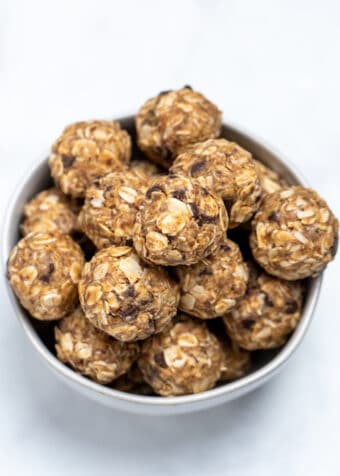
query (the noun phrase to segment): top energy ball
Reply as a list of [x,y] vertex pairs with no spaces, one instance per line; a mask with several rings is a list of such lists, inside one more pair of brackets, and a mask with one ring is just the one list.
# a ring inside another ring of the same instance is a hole
[[252,231],[250,237],[250,243],[253,255],[260,266],[270,274],[286,280],[297,280],[315,276],[322,271],[335,256],[338,239],[338,222],[324,200],[313,190],[299,186],[292,186],[264,196],[261,206],[252,223]]
[[167,168],[171,165],[173,158],[187,145],[202,141],[219,136],[221,125],[221,113],[218,108],[201,94],[192,90],[188,85],[176,91],[168,91],[162,92],[156,97],[148,100],[141,108],[136,117],[137,138],[139,147],[151,160],[162,165]]
[[52,148],[52,152],[49,158],[49,164],[52,176],[57,186],[66,194],[76,197],[84,197],[87,188],[96,177],[115,171],[124,169],[131,156],[131,141],[127,132],[121,129],[119,123],[112,121],[101,121],[80,122],[72,124],[65,129]]

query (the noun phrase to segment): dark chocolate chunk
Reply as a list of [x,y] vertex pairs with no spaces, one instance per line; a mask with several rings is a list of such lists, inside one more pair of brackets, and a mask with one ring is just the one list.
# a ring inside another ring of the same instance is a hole
[[284,310],[285,312],[289,314],[294,313],[298,310],[298,303],[294,300],[290,300],[286,302],[286,306]]
[[66,169],[70,168],[73,164],[74,160],[75,162],[75,158],[74,156],[70,156],[62,155],[61,158],[61,160],[63,164],[64,169]]
[[167,94],[171,92],[173,90],[163,90],[165,91],[161,91],[158,95],[159,97]]
[[155,185],[151,187],[146,191],[146,196],[147,198],[151,198],[152,193],[158,191],[163,192],[163,190],[160,186],[156,185]]
[[178,189],[180,190],[175,190],[172,194],[173,197],[179,200],[184,200],[186,197],[186,190],[184,189]]
[[264,297],[265,295],[264,299],[265,305],[269,307],[273,307],[274,305],[273,301],[272,301],[266,293],[264,293]]
[[125,297],[134,297],[135,295],[135,290],[134,286],[131,286],[131,285],[121,294]]
[[190,171],[192,176],[195,176],[196,173],[201,171],[201,170],[205,168],[206,162],[206,160],[204,159],[198,162],[195,162],[191,167]]
[[191,90],[193,90],[193,88],[189,85],[184,85],[183,88]]
[[221,249],[225,251],[229,251],[231,250],[230,246],[225,243],[223,243],[220,245],[220,249]]
[[156,353],[154,357],[155,362],[161,367],[163,368],[167,368],[168,367],[165,360],[163,351]]
[[242,319],[242,325],[245,329],[250,330],[251,330],[254,325],[256,321],[256,319],[252,318]]
[[118,311],[119,315],[124,321],[129,322],[133,321],[136,319],[139,308],[136,306],[132,304],[129,304]]
[[202,213],[198,216],[199,225],[207,224],[211,224],[216,222],[217,216],[212,216],[206,215]]
[[272,212],[268,217],[268,220],[270,221],[277,222],[277,224],[280,220],[280,213],[276,212]]
[[49,263],[48,268],[46,273],[41,276],[39,278],[42,282],[49,283],[50,279],[51,276],[55,269],[55,265],[53,263]]
[[339,239],[338,235],[337,235],[334,240],[333,244],[330,251],[331,251],[331,256],[334,258],[337,252],[338,247]]

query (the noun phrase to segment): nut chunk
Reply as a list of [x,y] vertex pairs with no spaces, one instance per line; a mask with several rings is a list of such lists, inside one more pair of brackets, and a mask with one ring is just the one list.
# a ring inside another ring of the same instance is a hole
[[255,164],[250,153],[245,150],[235,143],[222,139],[212,139],[186,148],[175,160],[170,171],[179,175],[184,175],[194,178],[204,187],[224,200],[229,216],[229,228],[233,228],[250,219],[257,210],[261,193],[261,188]]
[[218,340],[208,329],[204,323],[182,316],[184,320],[176,323],[168,330],[149,339],[143,343],[138,364],[145,380],[153,389],[157,393],[163,396],[172,396],[202,392],[213,387],[221,375],[222,353],[221,345]]
[[215,251],[225,234],[228,220],[222,201],[211,194],[194,180],[184,177],[179,177],[174,174],[156,179],[146,193],[145,200],[141,206],[136,218],[136,223],[134,231],[134,245],[139,255],[147,261],[166,266],[173,266],[181,264],[193,264]]
[[152,160],[168,168],[171,164],[173,158],[183,146],[219,136],[221,124],[221,113],[216,106],[199,93],[194,91],[189,87],[184,87],[176,91],[167,91],[160,93],[157,97],[150,99],[141,107],[136,118],[137,139],[140,149]]
[[181,294],[179,308],[183,311],[196,317],[206,319],[221,316],[234,307],[238,299],[243,296],[246,291],[248,278],[248,270],[240,251],[238,245],[230,240],[225,239],[219,246],[215,252],[197,264],[190,266],[181,266],[175,269],[179,278]]
[[72,203],[68,201],[64,194],[55,188],[52,188],[41,192],[25,205],[24,210],[24,219],[21,228],[23,235],[27,235],[29,233],[40,233],[56,232],[68,234],[76,230],[77,217],[72,208],[73,207]]
[[274,348],[284,344],[289,333],[294,330],[299,320],[301,314],[302,300],[302,288],[299,282],[284,281],[271,276],[259,270],[250,264],[250,274],[248,287],[246,295],[237,304],[223,319],[229,336],[241,347],[248,350],[265,349]]
[[251,365],[251,354],[247,351],[238,347],[235,343],[228,340],[222,343],[222,363],[220,381],[230,381],[238,379],[242,377],[248,373],[250,369]]
[[10,283],[22,306],[34,317],[40,320],[51,320],[61,318],[73,309],[77,300],[77,286],[84,263],[84,257],[81,248],[68,235],[45,233],[31,233],[17,243],[12,251],[8,263],[8,274]]
[[114,339],[92,325],[85,317],[81,309],[77,308],[75,311],[62,319],[55,328],[56,350],[58,359],[72,366],[75,370],[97,382],[102,384],[106,384],[128,371],[138,355],[139,347],[137,343],[123,343]]
[[103,177],[95,182],[87,189],[85,203],[79,217],[79,225],[83,232],[90,238],[97,248],[103,248],[114,244],[119,245],[123,245],[132,244],[132,233],[138,207],[143,199],[148,183],[147,177],[133,171],[128,170],[123,172],[114,172]]
[[178,290],[175,283],[171,281],[165,270],[143,264],[131,247],[116,247],[112,246],[99,251],[84,268],[82,278],[79,284],[79,295],[81,304],[86,317],[97,327],[119,340],[124,341],[133,341],[146,338],[153,334],[161,331],[170,323],[172,318],[176,313],[178,301]]
[[118,123],[114,121],[89,121],[75,123],[65,128],[62,135],[59,137],[53,146],[49,161],[52,176],[57,184],[65,194],[68,194],[74,197],[84,197],[87,188],[96,177],[118,170],[122,170],[130,159],[131,151],[131,141],[127,132],[121,129]]
[[335,256],[338,239],[338,222],[326,203],[315,191],[299,186],[285,188],[274,193],[265,195],[260,208],[252,223],[252,231],[250,237],[250,243],[255,260],[269,273],[282,279],[295,280],[315,276],[322,271]]

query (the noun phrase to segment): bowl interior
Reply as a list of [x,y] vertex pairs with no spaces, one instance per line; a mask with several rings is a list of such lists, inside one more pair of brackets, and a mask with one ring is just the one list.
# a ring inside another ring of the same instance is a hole
[[[304,311],[298,326],[286,344],[282,348],[264,351],[253,352],[253,364],[250,374],[236,382],[239,387],[243,380],[245,385],[252,382],[257,376],[262,377],[281,365],[300,341],[308,325],[321,283],[321,278],[305,280],[305,296]],[[5,264],[11,249],[20,238],[19,227],[22,217],[22,211],[25,203],[40,191],[52,185],[52,180],[50,176],[46,154],[35,168],[31,169],[22,183],[18,188],[14,199],[10,205],[4,229],[4,262]],[[285,159],[284,162],[274,153],[262,144],[253,139],[248,135],[229,125],[222,125],[222,137],[236,142],[251,152],[255,158],[261,161],[284,177],[289,184],[306,184],[304,180]],[[46,347],[50,355],[49,363],[60,371],[62,365],[54,356],[53,323],[39,321],[31,318],[25,310],[21,308],[10,289],[11,299],[15,306],[18,314],[30,339],[41,354]],[[119,119],[122,126],[135,138],[134,117],[130,117]],[[137,400],[151,403],[151,399],[156,400],[160,403],[170,400],[155,396],[156,397],[134,396]],[[221,385],[219,389],[214,389],[199,395],[212,394],[222,387],[226,390],[236,388],[235,382]],[[90,381],[85,377],[77,376],[76,381],[86,383],[100,391],[100,386]],[[115,397],[122,392],[106,387],[105,391]],[[142,154],[135,146],[132,154],[134,158],[143,158]],[[191,396],[173,397],[173,401],[182,401]],[[229,236],[233,239],[233,232]],[[234,237],[237,238],[237,230]]]

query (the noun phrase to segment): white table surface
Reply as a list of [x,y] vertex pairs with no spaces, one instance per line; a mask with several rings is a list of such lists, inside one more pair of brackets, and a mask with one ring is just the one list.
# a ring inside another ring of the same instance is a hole
[[[147,98],[162,90],[188,84],[203,92],[223,109],[225,119],[236,122],[264,138],[288,156],[327,200],[336,213],[340,216],[340,62],[340,4],[337,0],[235,1],[85,1],[3,0],[0,4],[0,211],[2,216],[17,181],[40,152],[48,147],[67,123],[86,118],[118,116],[134,110]],[[153,475],[223,475],[252,476],[339,475],[340,374],[340,349],[339,260],[326,271],[323,291],[313,323],[304,342],[283,373],[266,386],[242,399],[206,412],[176,417],[142,417],[116,412],[89,401],[64,386],[44,365],[29,345],[13,315],[1,281],[0,377],[0,475]]]

